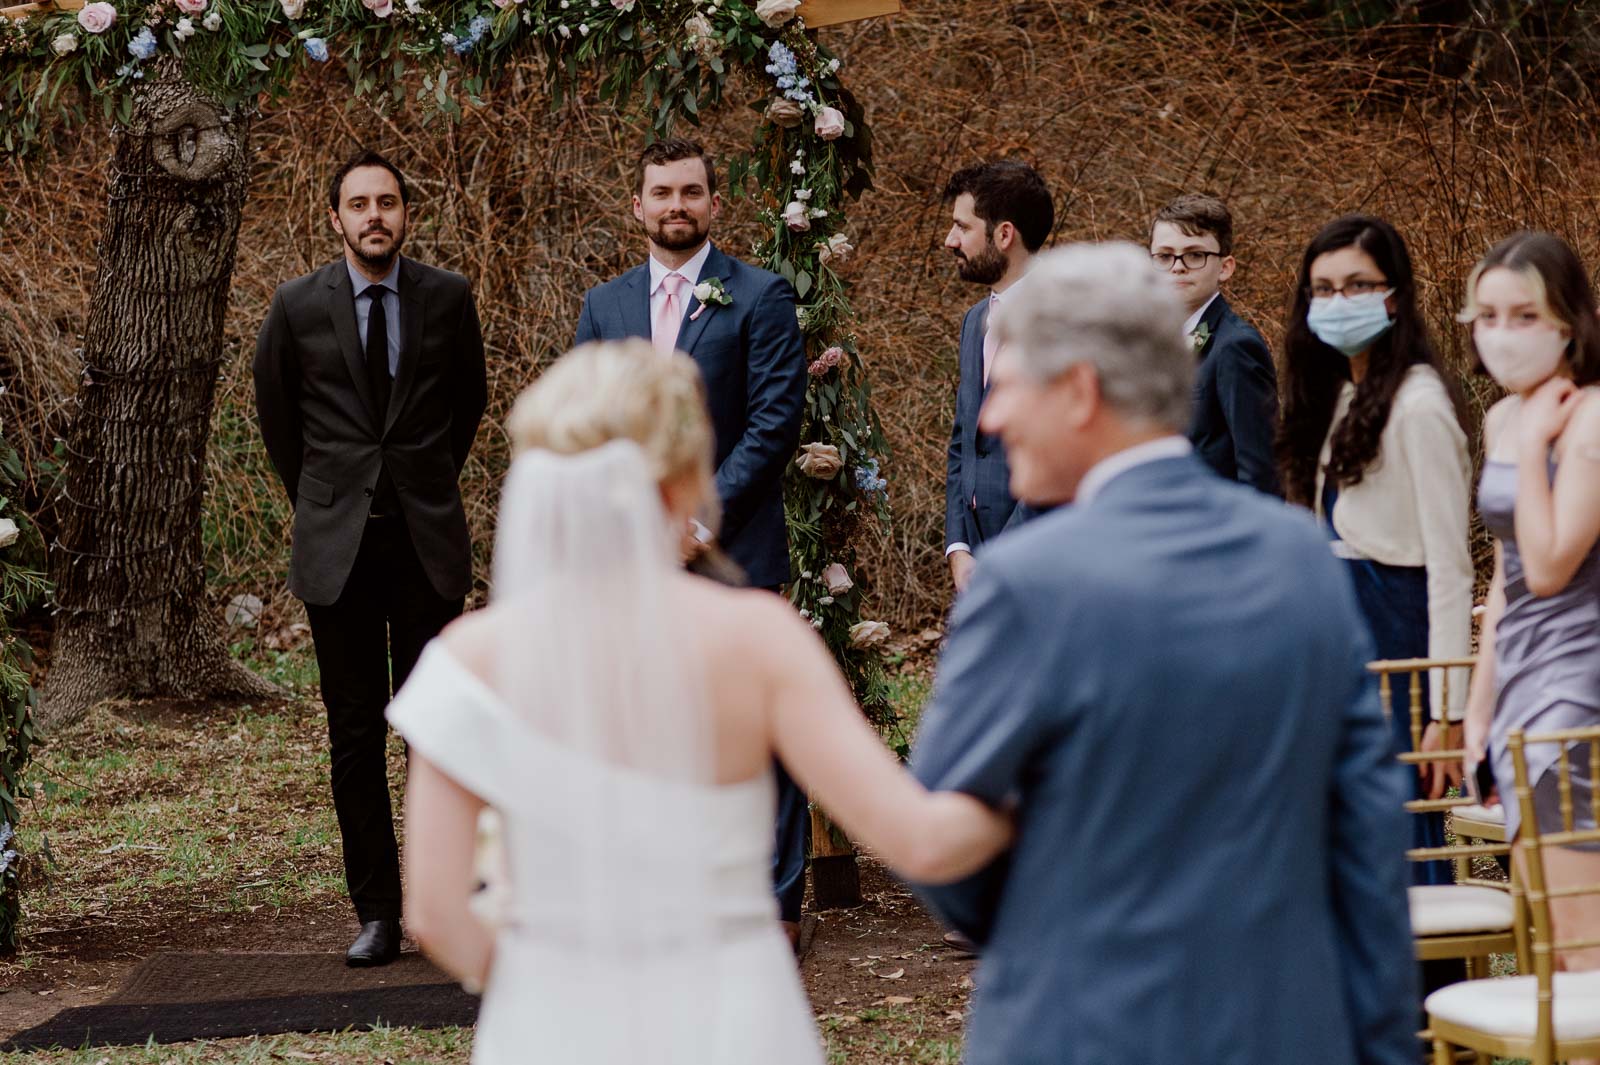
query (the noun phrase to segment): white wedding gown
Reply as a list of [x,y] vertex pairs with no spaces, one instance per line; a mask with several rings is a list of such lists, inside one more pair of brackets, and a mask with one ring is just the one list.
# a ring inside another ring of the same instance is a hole
[[[472,1061],[477,1065],[649,1065],[691,1061],[699,1065],[822,1065],[821,1045],[788,943],[777,922],[771,881],[775,789],[770,773],[739,784],[691,788],[587,756],[549,740],[437,641],[428,647],[387,716],[416,752],[501,814],[509,868],[511,906],[496,932],[493,965],[479,1015]],[[710,895],[696,906],[706,914],[705,932],[660,943],[656,915],[619,911],[603,935],[593,936],[596,883],[648,887],[682,874],[685,839],[701,851],[692,861]],[[600,794],[612,811],[603,841],[576,838],[575,825],[596,823],[586,808]],[[661,825],[645,811],[692,811],[684,838],[662,838]],[[427,839],[407,838],[407,848],[428,848]],[[630,828],[629,809],[642,811]]]

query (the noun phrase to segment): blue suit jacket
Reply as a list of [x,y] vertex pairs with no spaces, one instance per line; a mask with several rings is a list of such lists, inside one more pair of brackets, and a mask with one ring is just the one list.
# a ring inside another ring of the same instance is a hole
[[[805,347],[797,320],[793,287],[780,276],[742,263],[712,246],[699,280],[720,279],[732,303],[725,305],[711,304],[691,322],[699,301],[688,299],[677,347],[694,358],[704,379],[715,438],[716,487],[723,507],[719,543],[755,586],[772,587],[789,581],[790,571],[782,496],[783,475],[797,448],[806,395]],[[648,263],[586,292],[574,343],[651,336]]]
[[1019,511],[1009,489],[1009,469],[1001,439],[978,431],[979,413],[986,393],[982,360],[983,342],[987,324],[989,301],[987,296],[968,311],[962,322],[959,345],[959,371],[955,413],[947,458],[945,546],[962,541],[975,550],[1014,522],[1028,517],[1028,510]]
[[1278,395],[1274,364],[1268,347],[1259,332],[1233,312],[1224,297],[1219,294],[1200,319],[1210,332],[1205,345],[1199,352],[1200,363],[1196,373],[1194,418],[1188,435],[1198,455],[1222,477],[1242,482],[1274,496],[1281,495],[1273,445],[1278,419]]
[[961,884],[921,890],[940,916],[984,946],[966,1052],[967,1065],[1100,1065],[1141,1062],[1415,1065],[1417,1001],[1406,895],[1406,780],[1364,665],[1370,644],[1352,590],[1310,517],[1212,475],[1193,457],[1152,461],[1115,476],[1092,501],[1039,516],[986,550],[955,610],[953,628],[913,757],[913,772],[929,787],[964,791],[991,803],[1019,802],[1017,843],[1007,856]]

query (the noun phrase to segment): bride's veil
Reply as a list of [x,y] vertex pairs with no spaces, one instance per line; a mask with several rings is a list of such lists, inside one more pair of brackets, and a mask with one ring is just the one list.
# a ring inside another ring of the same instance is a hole
[[[503,811],[511,853],[513,922],[534,940],[566,946],[551,952],[551,963],[571,968],[559,977],[615,1003],[615,1009],[592,1021],[582,1060],[628,1062],[702,1062],[716,1004],[709,975],[717,934],[714,871],[716,828],[711,816],[714,742],[699,661],[671,604],[678,544],[647,457],[633,441],[619,440],[571,456],[531,449],[515,459],[505,481],[495,543],[492,602],[502,616],[496,687],[536,735],[535,748],[549,753],[527,766],[527,809]],[[516,854],[518,840],[555,840],[547,854]],[[520,817],[536,827],[520,834],[513,823]]]

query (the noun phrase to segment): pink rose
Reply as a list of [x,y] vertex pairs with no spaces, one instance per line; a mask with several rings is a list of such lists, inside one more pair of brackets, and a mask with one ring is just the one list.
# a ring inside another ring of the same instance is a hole
[[831,141],[837,139],[845,133],[845,120],[843,114],[834,107],[824,107],[817,113],[814,123],[814,132],[820,138],[826,141]]
[[821,579],[827,588],[829,596],[842,596],[855,587],[844,565],[834,562],[825,567],[821,574]]
[[861,621],[850,627],[849,633],[851,646],[855,648],[867,648],[876,646],[884,642],[890,634],[889,626],[885,622],[873,621]]
[[94,34],[101,34],[110,28],[117,18],[117,13],[112,3],[102,1],[89,3],[80,9],[76,17],[79,25],[88,32]]
[[186,15],[200,15],[204,13],[208,4],[208,0],[175,0],[176,6],[180,11]]
[[832,261],[837,259],[841,264],[854,252],[854,247],[843,233],[833,235],[824,243],[817,244],[818,261],[825,265]]
[[363,5],[378,18],[388,18],[393,10],[393,0],[362,0]]
[[791,100],[779,97],[772,100],[765,110],[764,117],[770,122],[784,128],[794,128],[799,126],[804,118],[804,110],[801,105]]
[[789,230],[799,232],[811,229],[809,210],[803,202],[797,200],[789,202],[783,213],[783,221]]
[[822,355],[819,361],[823,362],[828,368],[838,367],[844,359],[845,353],[841,347],[836,346],[830,346]]
[[827,480],[835,477],[843,467],[843,461],[837,446],[820,443],[804,444],[796,461],[797,466],[804,475],[820,480]]
[[808,371],[811,375],[819,377],[825,375],[830,368],[824,360],[819,359],[809,364]]

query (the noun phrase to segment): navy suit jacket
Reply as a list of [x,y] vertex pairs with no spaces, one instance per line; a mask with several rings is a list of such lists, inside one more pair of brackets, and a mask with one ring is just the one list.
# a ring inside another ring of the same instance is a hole
[[[711,303],[695,318],[698,300],[688,299],[677,345],[697,362],[704,380],[715,437],[716,485],[722,506],[721,545],[754,586],[774,587],[791,578],[782,497],[783,475],[797,448],[805,402],[807,368],[792,286],[780,276],[738,261],[712,246],[699,280],[720,279],[732,303],[725,306]],[[574,343],[651,336],[649,301],[650,276],[647,262],[586,292]]]
[[1027,510],[1020,512],[1009,490],[1009,468],[1001,439],[978,431],[979,413],[987,391],[983,375],[983,344],[990,303],[987,296],[966,312],[961,329],[959,345],[959,371],[955,412],[947,458],[945,546],[962,541],[974,550],[1013,523],[1025,519]]
[[1349,582],[1310,517],[1215,476],[1191,456],[1152,461],[1116,475],[1092,501],[1042,514],[987,548],[955,609],[953,627],[913,756],[913,772],[930,788],[964,791],[992,804],[1017,802],[1018,836],[1010,853],[958,885],[919,889],[940,916],[983,946],[966,1051],[967,1065],[1102,1065],[1129,1062],[1415,1065],[1417,1000],[1407,904],[1405,801],[1409,785],[1364,666],[1371,645]]
[[1274,362],[1261,334],[1232,311],[1225,298],[1219,294],[1206,310],[1201,320],[1210,334],[1199,352],[1200,363],[1196,373],[1194,418],[1188,435],[1199,456],[1222,477],[1239,481],[1276,497],[1281,495],[1273,445],[1278,419],[1278,396]]

